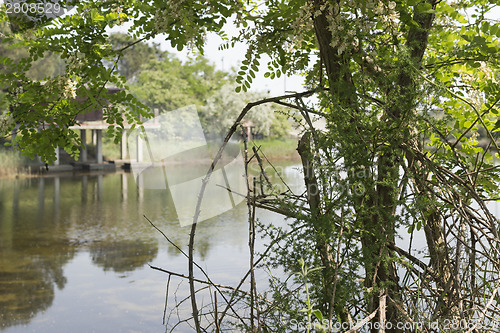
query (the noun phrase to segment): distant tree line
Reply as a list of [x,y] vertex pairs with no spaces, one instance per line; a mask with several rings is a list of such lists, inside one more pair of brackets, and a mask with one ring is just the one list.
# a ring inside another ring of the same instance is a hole
[[[207,134],[214,136],[223,136],[246,104],[251,101],[266,97],[266,92],[257,92],[236,93],[231,83],[235,78],[233,73],[218,70],[203,56],[193,57],[182,63],[175,55],[160,49],[159,45],[140,42],[128,47],[134,41],[121,32],[110,35],[110,43],[115,50],[127,47],[111,66],[115,67],[121,75],[125,76],[130,85],[131,92],[142,102],[151,108],[157,108],[163,111],[168,111],[195,104],[199,112],[202,125]],[[247,118],[254,126],[253,131],[257,137],[285,137],[290,132],[291,126],[282,108],[270,105],[264,105],[253,110]]]
[[[183,62],[171,53],[161,50],[158,44],[136,43],[125,34],[115,32],[109,36],[109,47],[117,50],[125,48],[120,57],[106,63],[109,68],[125,77],[132,93],[143,103],[152,109],[157,108],[162,112],[174,110],[189,105],[196,105],[202,125],[207,135],[214,137],[222,136],[230,124],[237,116],[246,103],[267,96],[262,92],[235,93],[234,88],[231,84],[234,80],[234,74],[219,70],[205,58],[201,56],[191,58]],[[266,105],[252,111],[247,118],[252,125],[252,131],[256,137],[271,137],[280,138],[289,135],[291,127],[290,122],[283,109],[276,106]],[[58,76],[63,76],[67,66],[75,66],[82,61],[78,59],[64,60],[56,54],[49,54],[33,64],[27,74],[30,78],[43,82],[56,81]],[[23,59],[30,50],[9,40],[9,42],[0,44],[0,55],[14,59]],[[6,115],[9,104],[4,97],[8,87],[2,87],[0,94],[0,127],[11,121]],[[11,66],[3,63],[0,67],[0,71],[7,72]],[[0,33],[10,28],[4,21],[0,29]]]

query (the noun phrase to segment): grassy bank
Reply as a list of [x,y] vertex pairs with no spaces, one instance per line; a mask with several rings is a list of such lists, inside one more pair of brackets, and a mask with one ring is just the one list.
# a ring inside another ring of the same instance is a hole
[[253,146],[260,147],[260,151],[264,153],[267,158],[271,160],[281,160],[286,159],[295,160],[299,160],[299,156],[296,149],[297,147],[297,138],[288,138],[286,139],[272,139],[254,140],[249,143],[249,150]]
[[[296,150],[297,146],[297,139],[293,138],[279,139],[267,138],[269,139],[253,140],[248,144],[250,151],[252,146],[260,147],[261,151],[270,159],[276,160],[291,159],[289,160],[299,159],[299,156]],[[116,145],[109,139],[105,138],[103,141],[103,151],[105,160],[116,160],[120,158],[120,144]],[[135,149],[135,147],[129,147],[129,149]],[[135,140],[131,140],[133,144]],[[244,147],[242,143],[240,147]],[[212,149],[215,147],[208,147]]]
[[[296,150],[297,144],[297,139],[293,138],[288,138],[286,139],[272,139],[252,140],[248,145],[250,152],[253,146],[259,148],[269,160],[279,161],[280,160],[300,160]],[[9,147],[0,147],[0,177],[14,176],[23,172],[30,163],[29,159],[23,157],[20,153]],[[110,139],[104,138],[103,143],[104,160],[116,160],[120,158],[120,144],[114,144]],[[95,147],[88,145],[88,153],[90,158],[95,155]],[[68,162],[63,159],[63,163]]]
[[12,177],[20,174],[29,173],[30,172],[30,168],[37,164],[37,163],[24,156],[22,156],[20,152],[16,151],[14,148],[2,146],[0,144],[0,177]]
[[13,175],[18,173],[18,169],[22,166],[22,159],[19,153],[13,150],[1,148],[0,151],[0,177],[4,177],[9,175]]

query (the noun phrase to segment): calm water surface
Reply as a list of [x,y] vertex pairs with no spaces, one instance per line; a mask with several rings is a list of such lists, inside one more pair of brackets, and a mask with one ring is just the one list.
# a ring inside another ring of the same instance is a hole
[[[132,175],[128,173],[94,174],[9,180],[0,180],[0,331],[8,333],[23,332],[165,332],[165,327],[162,322],[167,275],[151,269],[149,264],[187,275],[187,260],[155,230],[143,216],[145,215],[175,243],[186,249],[190,227],[180,227],[172,201],[167,191],[138,189]],[[236,286],[248,268],[247,209],[244,203],[234,209],[198,225],[195,245],[196,261],[207,271],[214,282]],[[296,193],[301,193],[302,182],[297,165],[277,165],[284,178]],[[169,308],[189,295],[187,281],[173,277],[170,287]],[[259,215],[262,222],[284,223],[282,217],[260,210]],[[423,235],[416,234],[413,248],[426,249]],[[180,309],[182,319],[189,317],[190,307],[187,301]],[[403,239],[397,241],[406,249],[409,239],[402,230]],[[169,321],[169,328],[179,320],[174,312]],[[175,332],[192,332],[191,327],[179,327]],[[499,217],[499,206],[494,204],[493,213]],[[203,304],[211,303],[209,299],[204,299]]]
[[[9,180],[0,180],[0,331],[8,333],[19,332],[165,332],[162,322],[167,274],[150,269],[148,264],[187,274],[187,260],[155,230],[143,216],[145,215],[173,241],[186,250],[190,227],[181,228],[171,199],[166,191],[138,189],[132,175],[128,173],[94,174]],[[198,225],[195,250],[197,262],[208,271],[213,281],[224,284],[236,285],[248,268],[247,226],[247,209],[244,203],[232,210]],[[188,295],[188,283],[173,276],[170,289],[169,308],[175,303],[174,293],[179,301]],[[300,187],[300,179],[296,166],[285,166],[281,167],[285,178]],[[268,212],[260,212],[260,218],[264,221],[280,223],[283,218]],[[175,324],[178,320],[175,314],[170,319],[170,324]],[[191,332],[188,327],[177,330],[181,332]],[[185,311],[189,314],[189,305],[186,301]]]

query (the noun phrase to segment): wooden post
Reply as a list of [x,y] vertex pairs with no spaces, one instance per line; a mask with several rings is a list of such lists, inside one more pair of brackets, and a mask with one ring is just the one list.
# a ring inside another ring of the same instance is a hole
[[137,162],[142,162],[143,160],[143,140],[139,132],[137,135],[136,150]]
[[86,144],[86,131],[85,129],[81,129],[80,131],[81,141],[81,145],[80,158],[81,162],[86,162],[88,157],[87,155]]
[[60,149],[58,145],[55,150],[56,159],[53,164],[54,165],[59,165],[60,163]]
[[124,129],[122,133],[121,144],[121,160],[123,160],[126,158],[127,152],[127,131],[125,130]]
[[102,142],[102,130],[100,129],[96,130],[95,129],[96,135],[96,155],[97,163],[99,164],[103,163],[103,159]]

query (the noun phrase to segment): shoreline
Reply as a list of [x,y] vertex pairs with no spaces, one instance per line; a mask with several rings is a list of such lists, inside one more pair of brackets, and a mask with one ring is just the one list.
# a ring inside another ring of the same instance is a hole
[[[102,164],[92,163],[72,163],[48,166],[48,171],[45,165],[41,164],[37,165],[26,165],[15,168],[18,170],[9,170],[8,172],[0,173],[0,179],[13,179],[28,178],[51,177],[65,175],[93,174],[96,173],[107,173],[130,172],[134,163],[126,160],[114,160],[112,161],[106,161]],[[277,162],[285,162],[287,161],[300,163],[300,158],[298,154],[294,155],[287,154],[279,155],[266,155],[267,159],[272,163]],[[212,162],[212,160],[206,159],[199,159],[197,160],[190,160],[188,164],[184,161],[172,161],[162,164],[166,166],[195,165],[206,165]],[[151,163],[138,163],[139,169],[141,166],[148,167]],[[257,163],[252,160],[250,163]],[[220,161],[226,161],[224,158]]]
[[[47,171],[45,164],[27,160],[12,150],[5,150],[3,161],[0,157],[0,179],[42,177],[55,174],[78,174],[92,172],[118,172],[124,169],[130,169],[135,162],[125,159],[121,159],[117,158],[117,146],[107,147],[108,153],[104,155],[104,162],[101,164],[97,164],[95,158],[90,157],[88,161],[82,162],[69,159],[69,155],[61,158],[61,164],[49,166]],[[293,138],[277,139],[270,138],[266,139],[251,141],[248,145],[248,156],[250,159],[253,155],[252,148],[254,146],[265,154],[261,156],[263,160],[269,159],[271,163],[288,161],[300,163],[300,157],[296,151],[297,143],[297,138]],[[187,164],[191,165],[212,163],[212,160],[197,158],[184,160],[176,159],[171,159],[166,163],[169,165],[178,165]],[[136,166],[144,165],[146,167],[150,165],[147,161],[142,163],[137,163]],[[241,148],[243,152],[243,146]]]

